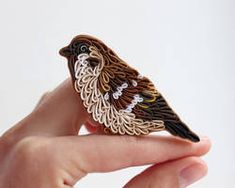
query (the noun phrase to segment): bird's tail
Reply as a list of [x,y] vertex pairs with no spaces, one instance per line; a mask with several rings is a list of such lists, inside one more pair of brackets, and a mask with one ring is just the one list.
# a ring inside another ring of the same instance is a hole
[[183,122],[179,121],[177,122],[166,121],[164,122],[165,126],[165,129],[173,135],[181,137],[189,140],[193,142],[198,142],[200,141],[199,137],[186,126]]
[[198,136],[193,132],[187,126],[184,122],[182,122],[178,116],[171,108],[163,97],[162,95],[159,95],[153,107],[153,112],[155,115],[156,116],[155,119],[160,119],[164,121],[165,129],[167,131],[173,135],[186,139],[187,139],[193,142],[199,142],[200,140]]

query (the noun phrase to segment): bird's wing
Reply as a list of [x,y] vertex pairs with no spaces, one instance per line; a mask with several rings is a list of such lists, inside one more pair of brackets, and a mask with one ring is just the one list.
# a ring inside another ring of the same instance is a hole
[[199,141],[199,137],[194,133],[183,123],[175,112],[171,108],[163,97],[155,88],[152,82],[148,78],[144,77],[140,77],[138,72],[130,67],[124,62],[118,62],[115,64],[106,65],[102,71],[98,80],[98,88],[109,102],[118,110],[124,110],[135,114],[136,118],[141,119],[145,121],[160,120],[164,122],[165,128],[168,131],[173,135],[188,139],[195,142]]
[[[127,75],[118,78],[118,74],[117,76],[110,80],[109,84],[110,88],[110,97],[109,99],[111,104],[114,105],[117,110],[126,110],[135,114],[136,118],[141,119],[145,121],[160,120],[164,122],[165,128],[168,131],[173,135],[188,139],[195,142],[199,141],[199,137],[189,129],[185,123],[181,121],[177,114],[173,111],[164,98],[155,88],[152,82],[146,77],[140,78],[133,74],[131,78]],[[121,83],[128,83],[128,87],[122,90],[122,94],[116,99],[112,96],[113,92],[115,92],[120,84]],[[115,80],[119,80],[120,82],[119,85],[116,83]],[[133,102],[136,100],[137,102]]]
[[[130,68],[127,64],[120,62],[116,63],[118,64],[112,64],[104,67],[99,77],[98,82],[98,87],[101,92],[112,105],[118,110],[122,110],[126,109],[129,104],[130,104],[134,97],[134,95],[138,94],[139,90],[141,89],[141,85],[138,85],[138,81],[139,79],[137,78],[139,73],[134,69]],[[145,84],[144,85],[148,84],[147,82],[141,84]],[[137,86],[135,84],[136,82]]]

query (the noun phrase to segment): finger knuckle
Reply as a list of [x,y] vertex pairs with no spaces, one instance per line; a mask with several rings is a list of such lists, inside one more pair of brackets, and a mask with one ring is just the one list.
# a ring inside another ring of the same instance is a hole
[[28,138],[24,138],[18,142],[15,149],[15,153],[17,157],[18,157],[25,162],[29,163],[33,161],[38,161],[42,155],[45,157],[47,153],[49,144],[48,143],[47,141],[40,138],[34,137],[26,137]]

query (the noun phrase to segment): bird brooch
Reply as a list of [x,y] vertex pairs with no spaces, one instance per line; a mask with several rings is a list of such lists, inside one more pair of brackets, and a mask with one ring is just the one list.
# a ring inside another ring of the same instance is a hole
[[155,87],[154,85],[147,77],[141,76],[138,71],[131,67],[124,61],[112,50],[101,41],[91,36],[85,35],[78,35],[73,39],[69,45],[60,50],[60,54],[67,58],[70,72],[75,89],[79,94],[86,109],[93,119],[100,124],[107,130],[113,134],[144,135],[157,131],[165,130],[174,135],[197,143],[200,140],[198,136],[188,128],[186,124],[180,120],[177,114],[173,111],[164,98]]

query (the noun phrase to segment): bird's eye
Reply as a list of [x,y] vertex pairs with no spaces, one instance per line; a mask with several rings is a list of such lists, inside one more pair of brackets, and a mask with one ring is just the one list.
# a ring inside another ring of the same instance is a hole
[[88,48],[87,46],[83,44],[82,46],[81,44],[80,51],[82,52],[86,52]]

